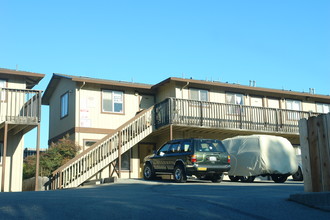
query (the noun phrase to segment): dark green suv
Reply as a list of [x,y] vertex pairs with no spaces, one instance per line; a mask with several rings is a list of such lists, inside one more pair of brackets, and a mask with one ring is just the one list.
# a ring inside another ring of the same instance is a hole
[[223,173],[230,170],[230,157],[225,148],[220,140],[208,139],[178,139],[176,140],[172,140],[163,145],[160,149],[153,154],[144,158],[144,171],[143,169],[144,179],[149,180],[153,179],[156,175],[165,174],[173,174],[175,182],[186,182],[188,176],[195,176],[200,179],[210,180],[213,182],[221,182]]

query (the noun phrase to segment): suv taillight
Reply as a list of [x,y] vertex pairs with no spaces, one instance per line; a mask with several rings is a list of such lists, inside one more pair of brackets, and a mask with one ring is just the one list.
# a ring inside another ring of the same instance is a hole
[[191,162],[193,163],[197,162],[197,156],[196,155],[192,155],[191,158]]
[[230,155],[228,155],[227,158],[227,162],[230,163],[231,162]]

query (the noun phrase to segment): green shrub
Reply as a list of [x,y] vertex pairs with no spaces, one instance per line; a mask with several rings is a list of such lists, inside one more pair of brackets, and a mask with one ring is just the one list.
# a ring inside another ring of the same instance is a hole
[[[52,144],[46,152],[40,152],[39,172],[39,176],[49,176],[58,168],[63,165],[68,161],[76,156],[80,148],[80,147],[75,144],[74,141],[68,139],[68,137],[65,137],[57,142]],[[34,154],[33,156],[29,156],[24,160],[23,169],[23,179],[27,179],[35,176],[36,166],[36,157]]]

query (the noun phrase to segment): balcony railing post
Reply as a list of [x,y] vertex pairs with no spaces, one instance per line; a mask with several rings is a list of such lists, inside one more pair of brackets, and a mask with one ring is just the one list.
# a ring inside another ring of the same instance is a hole
[[239,118],[240,116],[239,120],[240,124],[240,129],[244,128],[243,127],[242,114],[243,109],[242,105],[239,105]]
[[202,101],[198,101],[200,102],[200,126],[203,126],[203,102]]
[[171,98],[170,97],[168,103],[168,107],[167,111],[168,109],[168,113],[167,116],[168,114],[169,124],[173,124],[173,113],[172,109],[173,105],[173,99]]
[[279,131],[279,111],[280,110],[276,109],[275,120],[276,118],[276,131]]

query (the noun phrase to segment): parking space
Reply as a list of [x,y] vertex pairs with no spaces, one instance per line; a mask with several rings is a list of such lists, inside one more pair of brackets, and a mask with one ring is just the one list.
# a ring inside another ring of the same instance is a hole
[[303,193],[303,183],[290,181],[280,184],[265,180],[252,183],[232,182],[225,180],[220,183],[213,183],[209,181],[189,180],[185,183],[176,183],[171,180],[163,180],[147,181],[140,179],[120,179],[114,183],[63,190],[36,192],[2,193],[0,203],[0,215],[2,219],[224,219],[330,219],[330,213],[289,201],[290,194]]

